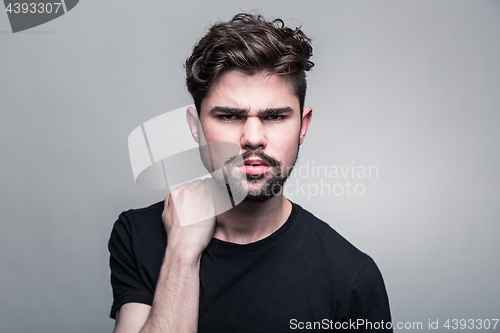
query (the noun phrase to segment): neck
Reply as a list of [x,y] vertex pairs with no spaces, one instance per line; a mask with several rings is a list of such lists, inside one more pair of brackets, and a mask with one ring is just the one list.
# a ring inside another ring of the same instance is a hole
[[291,213],[292,205],[282,194],[280,194],[263,203],[259,203],[247,201],[242,202],[232,209],[225,212],[217,216],[216,227],[214,234],[214,238],[233,243],[242,244],[252,243],[267,237],[280,228],[286,221]]

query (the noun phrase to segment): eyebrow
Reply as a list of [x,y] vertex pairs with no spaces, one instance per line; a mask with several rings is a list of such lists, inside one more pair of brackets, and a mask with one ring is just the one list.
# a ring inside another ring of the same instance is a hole
[[[248,113],[248,110],[244,109],[225,107],[216,106],[209,111],[209,115],[213,115],[217,113],[235,115],[243,115]],[[280,115],[293,113],[292,108],[288,107],[282,108],[269,108],[259,111],[258,114],[259,116],[263,116]]]

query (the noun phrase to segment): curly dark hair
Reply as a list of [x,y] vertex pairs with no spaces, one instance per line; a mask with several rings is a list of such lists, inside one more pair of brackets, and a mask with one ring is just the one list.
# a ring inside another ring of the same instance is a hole
[[251,76],[260,71],[265,71],[270,74],[283,76],[288,79],[294,92],[299,99],[300,111],[303,111],[307,84],[305,72],[310,70],[315,64],[308,59],[312,56],[311,40],[299,28],[293,29],[286,27],[281,19],[267,21],[260,15],[241,13],[236,15],[229,22],[219,22],[213,25],[205,36],[194,46],[192,54],[186,61],[186,82],[188,90],[192,96],[199,115],[201,108],[201,103],[208,93],[211,86],[220,75],[229,70],[239,70]]

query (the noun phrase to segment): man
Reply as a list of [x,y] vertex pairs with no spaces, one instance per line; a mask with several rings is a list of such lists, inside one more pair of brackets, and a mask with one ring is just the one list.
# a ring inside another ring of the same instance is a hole
[[[228,166],[231,159],[216,162],[202,153],[204,164],[213,168],[225,167],[225,177],[208,181],[198,181],[179,187],[162,202],[143,209],[133,210],[123,213],[115,224],[109,243],[111,273],[114,301],[110,316],[116,319],[115,332],[287,332],[294,329],[359,331],[386,328],[391,319],[387,296],[382,278],[373,260],[346,241],[329,226],[283,196],[283,185],[295,162],[312,118],[312,109],[304,106],[306,87],[305,72],[312,68],[310,40],[298,29],[288,29],[280,19],[269,23],[256,15],[238,14],[229,22],[215,24],[194,48],[192,55],[186,62],[187,85],[196,107],[187,110],[188,124],[194,139],[201,144],[232,143],[239,147],[244,164]],[[212,198],[216,192],[226,188],[230,178],[236,186],[227,187],[233,196],[242,191],[248,192],[244,201],[215,217]]]

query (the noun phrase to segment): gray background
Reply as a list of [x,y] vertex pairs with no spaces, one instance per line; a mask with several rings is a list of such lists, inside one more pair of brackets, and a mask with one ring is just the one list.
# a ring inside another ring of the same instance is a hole
[[[182,63],[209,24],[229,17],[241,10],[257,9],[268,16],[283,17],[291,27],[302,23],[305,31],[313,38],[315,68],[309,76],[308,104],[314,108],[313,122],[301,152],[299,165],[314,161],[317,166],[378,166],[379,178],[352,180],[363,183],[366,189],[364,196],[295,195],[290,198],[326,221],[358,247],[375,258],[385,278],[395,322],[422,321],[425,328],[429,320],[492,318],[500,318],[499,209],[500,7],[500,1],[175,1],[136,2],[86,0],[58,19],[20,34],[11,34],[6,13],[0,14],[0,332],[111,332],[114,322],[107,317],[112,300],[109,279],[107,241],[113,223],[121,211],[148,205],[164,198],[165,192],[139,189],[134,183],[128,155],[127,136],[137,126],[162,113],[191,103],[185,88]],[[346,179],[328,179],[332,184]],[[300,180],[318,183],[318,179]]]

